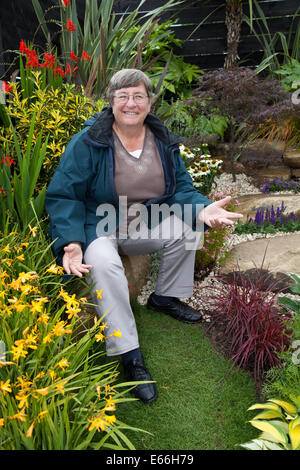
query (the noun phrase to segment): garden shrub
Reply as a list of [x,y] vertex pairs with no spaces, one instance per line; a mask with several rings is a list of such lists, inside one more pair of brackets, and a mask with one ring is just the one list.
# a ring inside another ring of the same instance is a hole
[[[88,303],[86,297],[79,297],[72,293],[72,283],[61,281],[62,268],[56,265],[49,246],[44,237],[42,229],[39,223],[36,227],[30,227],[22,233],[14,231],[5,235],[1,235],[0,244],[0,394],[0,450],[75,450],[98,449],[112,446],[117,449],[133,448],[131,444],[122,431],[123,424],[118,422],[115,412],[118,405],[126,399],[121,391],[123,384],[114,384],[118,375],[116,363],[106,363],[100,359],[105,355],[104,349],[94,347],[105,338],[105,323],[95,318],[93,326],[82,331],[81,313]],[[117,337],[122,335],[119,330],[112,333]]]
[[[39,134],[44,142],[48,135],[48,141],[46,153],[37,186],[41,187],[49,182],[56,168],[60,158],[72,137],[84,127],[84,122],[95,113],[101,111],[105,104],[102,100],[95,102],[85,96],[83,88],[76,90],[75,85],[66,84],[62,84],[61,88],[54,89],[50,87],[43,87],[41,80],[41,71],[32,72],[35,82],[35,86],[29,99],[22,99],[21,93],[18,85],[13,86],[11,94],[7,100],[7,112],[14,123],[21,151],[25,150],[27,146],[29,132],[33,114],[36,113],[33,141],[35,144]],[[4,145],[14,146],[13,134],[11,127],[6,128],[0,128],[0,144]],[[11,152],[11,158],[15,157],[13,152]]]
[[288,401],[279,400],[275,398],[271,399],[266,403],[258,403],[251,406],[248,410],[263,410],[258,414],[250,420],[250,424],[259,430],[263,431],[259,437],[247,443],[241,444],[241,447],[250,450],[300,450],[300,395],[291,395]]

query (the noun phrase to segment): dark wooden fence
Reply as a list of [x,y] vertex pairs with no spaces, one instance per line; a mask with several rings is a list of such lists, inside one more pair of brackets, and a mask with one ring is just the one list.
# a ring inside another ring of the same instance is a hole
[[[225,0],[185,0],[182,4],[168,11],[168,13],[161,16],[161,21],[172,19],[178,19],[172,28],[176,36],[183,41],[181,48],[173,51],[183,57],[187,61],[198,65],[204,70],[223,66],[226,52]],[[4,70],[8,70],[7,64],[12,61],[14,54],[6,53],[1,56],[1,41],[3,51],[18,49],[20,39],[31,40],[38,26],[31,0],[0,0],[0,36],[2,32],[2,41],[0,40],[0,63],[7,65],[0,66],[0,79],[3,74]],[[259,4],[266,16],[271,33],[278,31],[288,34],[292,23],[292,18],[300,4],[300,0],[260,0]],[[239,47],[239,56],[242,64],[253,66],[258,64],[262,57],[262,49],[258,41],[245,22],[243,22]],[[114,9],[117,14],[122,14],[134,10],[139,4],[141,0],[115,0]],[[165,0],[146,0],[142,7],[141,12],[150,11],[163,4]],[[85,0],[76,0],[79,16],[83,19]],[[44,9],[56,3],[52,0],[39,0]],[[45,39],[40,33],[35,36],[36,43],[42,45]],[[245,14],[249,16],[248,5],[248,0],[244,0],[243,5]],[[297,27],[299,17],[294,22],[294,31]],[[54,17],[56,10],[52,10]]]

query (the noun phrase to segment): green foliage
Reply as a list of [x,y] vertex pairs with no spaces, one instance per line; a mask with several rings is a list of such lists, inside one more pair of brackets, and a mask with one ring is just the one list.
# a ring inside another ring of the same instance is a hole
[[289,401],[284,401],[276,399],[271,399],[266,403],[252,405],[248,410],[262,410],[259,414],[254,417],[250,422],[252,426],[262,431],[258,439],[254,439],[247,443],[241,445],[241,447],[251,450],[300,450],[300,395],[296,396],[291,396]]
[[[20,151],[20,143],[14,127],[10,120],[10,127],[13,137],[13,147],[6,143],[4,148],[7,153],[0,155],[1,159],[0,174],[0,185],[3,191],[0,197],[1,216],[0,217],[0,231],[3,231],[7,223],[8,214],[12,224],[17,223],[20,229],[24,229],[35,216],[41,218],[44,208],[44,203],[46,191],[46,183],[40,191],[36,191],[36,185],[42,164],[45,157],[48,140],[47,136],[42,144],[42,133],[37,136],[35,144],[32,143],[36,114],[35,112],[32,117],[25,151]],[[11,158],[11,154],[16,154],[17,162]]]
[[[287,349],[280,352],[279,356],[281,363],[278,367],[274,367],[266,372],[263,388],[263,394],[268,398],[274,396],[278,396],[282,399],[289,399],[291,394],[296,395],[299,393],[300,387],[300,362],[299,358],[300,334],[300,301],[296,298],[281,293],[278,297],[277,303],[292,313],[292,319],[288,324],[290,340],[290,345]],[[297,274],[289,273],[291,278],[290,289],[292,293],[299,295],[300,291],[300,278]]]
[[170,104],[163,100],[157,110],[157,113],[160,117],[171,130],[184,138],[188,138],[196,135],[201,137],[208,136],[217,136],[223,140],[228,124],[227,118],[217,113],[213,114],[208,118],[205,114],[204,105],[201,113],[194,104],[178,100]]
[[291,58],[289,62],[282,66],[279,70],[275,70],[274,73],[278,75],[284,88],[288,91],[294,91],[300,87],[300,61]]
[[[203,247],[196,251],[195,270],[211,270],[215,267],[220,265],[230,254],[230,242],[234,229],[231,225],[224,227],[220,227],[208,228],[204,235],[204,240]],[[215,191],[213,189],[207,197],[213,202],[221,199],[227,196],[232,196],[232,188],[229,188],[225,191]],[[226,206],[226,210],[233,212],[238,204],[238,200],[233,200]]]
[[[251,22],[249,18],[245,17],[245,20],[249,25],[256,38],[260,43],[265,56],[256,70],[257,74],[267,69],[271,74],[280,69],[282,65],[288,64],[293,60],[300,61],[300,23],[299,18],[300,8],[297,9],[292,18],[291,25],[288,33],[279,31],[273,34],[271,32],[265,15],[257,0],[253,0],[254,5],[257,17]],[[295,24],[297,25],[295,29]]]
[[283,223],[277,222],[275,225],[269,222],[264,222],[262,226],[254,223],[243,223],[239,221],[235,227],[235,233],[239,235],[244,234],[252,234],[257,233],[270,234],[274,234],[278,232],[283,232],[288,233],[298,231],[300,230],[300,222],[295,220],[288,220]]
[[[289,308],[297,314],[300,314],[300,301],[298,300],[291,299],[287,298],[282,298],[284,299],[280,299],[279,303]],[[296,294],[300,294],[300,277],[296,274],[292,273],[289,273],[289,274],[295,282],[291,284],[290,288],[292,292]]]
[[[84,52],[89,56],[90,60],[78,62],[78,77],[87,94],[95,96],[99,98],[103,96],[106,87],[112,75],[117,71],[123,68],[134,68],[141,53],[142,47],[157,18],[171,7],[180,3],[173,0],[168,0],[164,5],[142,15],[141,8],[146,0],[142,0],[133,12],[117,16],[113,11],[114,0],[107,0],[98,4],[97,0],[86,0],[83,28],[78,19],[78,15],[75,0],[65,7],[59,0],[60,16],[60,24],[61,28],[59,37],[62,56],[65,66],[70,62],[70,53],[73,52],[77,57],[81,57]],[[47,42],[49,33],[45,16],[38,0],[33,0],[33,4]],[[142,24],[138,32],[133,35],[128,34],[132,28],[136,27]],[[67,20],[72,21],[73,30],[67,30]],[[132,50],[139,51],[135,57],[131,55]],[[118,47],[123,43],[122,50]]]
[[[56,89],[49,86],[44,87],[43,77],[40,71],[34,71],[31,78],[33,85],[30,97],[22,97],[19,85],[15,85],[7,102],[7,114],[14,123],[15,132],[20,150],[25,152],[28,146],[30,129],[32,125],[33,116],[35,116],[30,141],[33,147],[37,142],[39,135],[42,142],[47,140],[46,149],[39,178],[37,182],[37,188],[39,189],[49,182],[66,147],[73,136],[83,128],[85,121],[95,113],[101,111],[105,103],[100,100],[96,102],[85,96],[82,88],[76,89],[75,85],[65,84]],[[10,157],[15,158],[16,154],[15,141],[12,127],[0,128],[0,144],[10,148]]]

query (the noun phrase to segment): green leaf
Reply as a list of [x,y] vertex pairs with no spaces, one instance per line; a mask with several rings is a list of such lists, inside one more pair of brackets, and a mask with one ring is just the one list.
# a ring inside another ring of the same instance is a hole
[[296,414],[297,410],[296,410],[295,406],[288,402],[281,400],[275,399],[271,399],[269,400],[283,408],[286,413],[290,415]]
[[262,409],[278,411],[280,410],[280,407],[278,405],[271,403],[257,403],[248,408],[248,411],[253,410]]
[[283,418],[283,416],[281,412],[279,411],[271,410],[267,410],[265,411],[264,411],[255,416],[253,419],[270,419],[279,418]]
[[49,33],[43,12],[43,11],[38,0],[32,0],[32,3],[36,14],[40,25],[46,40],[48,40],[48,37]]
[[275,440],[275,442],[279,442],[285,445],[285,447],[288,443],[287,436],[286,434],[277,424],[266,421],[255,420],[251,420],[250,423],[251,424],[258,429],[265,432],[269,433]]
[[300,418],[298,418],[289,422],[289,431],[292,447],[293,450],[299,449],[300,447]]

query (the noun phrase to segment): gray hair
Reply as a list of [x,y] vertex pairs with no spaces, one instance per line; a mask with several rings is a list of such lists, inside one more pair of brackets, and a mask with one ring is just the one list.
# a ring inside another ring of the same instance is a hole
[[154,95],[152,91],[152,83],[149,77],[145,73],[140,70],[134,69],[122,69],[114,74],[111,78],[105,93],[107,101],[112,105],[114,93],[119,89],[139,86],[140,84],[144,84],[147,94],[150,98]]

